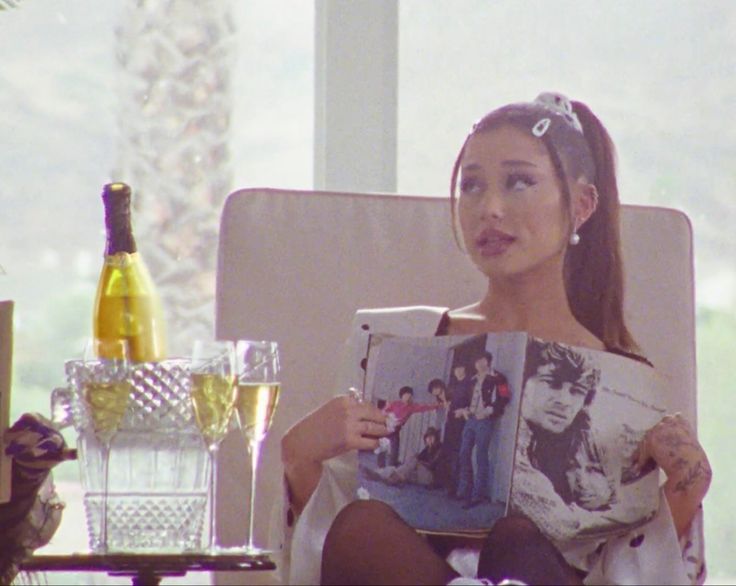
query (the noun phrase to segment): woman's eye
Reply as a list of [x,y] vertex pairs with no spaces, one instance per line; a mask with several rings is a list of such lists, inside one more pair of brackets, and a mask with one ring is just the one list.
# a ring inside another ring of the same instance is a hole
[[536,184],[533,178],[526,174],[520,173],[513,173],[508,176],[506,183],[506,188],[512,191],[520,191],[528,188]]
[[482,188],[481,182],[475,178],[463,178],[460,185],[460,190],[462,194],[477,194],[481,192]]

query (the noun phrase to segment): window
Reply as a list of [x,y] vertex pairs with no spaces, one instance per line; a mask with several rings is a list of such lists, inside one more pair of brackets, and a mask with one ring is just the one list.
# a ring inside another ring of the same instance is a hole
[[[730,228],[736,220],[736,177],[730,165],[736,137],[729,115],[735,104],[736,43],[732,33],[736,19],[736,5],[729,0],[649,0],[607,0],[603,2],[546,1],[404,0],[399,4],[398,192],[445,195],[455,154],[473,121],[497,104],[533,98],[540,90],[557,90],[588,103],[606,124],[618,147],[622,196],[625,202],[678,207],[693,219],[696,240],[700,433],[717,474],[705,507],[710,580],[729,580],[736,576],[736,564],[729,551],[733,520],[728,492],[733,475],[727,438],[736,414],[730,395],[729,350],[736,346],[736,238]],[[79,353],[88,330],[103,243],[100,189],[118,163],[115,34],[125,11],[136,1],[82,0],[52,3],[24,1],[15,9],[0,12],[3,56],[0,77],[0,132],[4,138],[0,195],[4,211],[0,224],[0,297],[16,299],[16,344],[13,416],[28,410],[48,413],[49,390],[63,382],[63,361]],[[232,188],[263,185],[305,189],[312,186],[314,7],[312,2],[232,1],[238,56],[232,79],[233,104],[229,163]],[[63,527],[78,532],[57,536],[57,542],[85,548],[76,464],[63,464],[55,475],[69,507]]]
[[731,397],[730,350],[736,346],[736,238],[731,227],[736,219],[736,175],[731,168],[736,134],[730,121],[736,93],[736,49],[732,31],[736,16],[736,4],[726,0],[703,3],[692,0],[636,2],[632,0],[585,3],[570,1],[501,1],[463,0],[450,4],[434,0],[402,0],[400,10],[398,192],[447,195],[451,165],[473,121],[500,104],[533,99],[541,91],[559,91],[587,103],[607,127],[618,148],[621,197],[625,203],[672,206],[688,213],[694,225],[697,276],[699,417],[700,434],[715,471],[714,481],[705,503],[709,576],[712,581],[734,580],[736,565],[728,545],[736,524],[728,512],[732,507],[729,489],[733,476],[728,438],[736,413]]
[[[48,415],[50,389],[64,384],[64,361],[79,355],[90,331],[92,306],[104,247],[103,212],[99,196],[102,185],[113,178],[131,181],[113,170],[120,167],[119,116],[127,123],[121,109],[116,30],[131,25],[138,1],[84,0],[56,3],[19,1],[16,9],[0,11],[3,63],[0,78],[0,132],[4,138],[0,199],[4,205],[0,227],[0,297],[15,299],[15,345],[12,419],[29,410]],[[262,0],[229,3],[238,54],[232,69],[232,116],[228,170],[231,180],[209,211],[216,221],[227,191],[236,187],[263,185],[310,188],[312,181],[313,6],[309,3],[278,3]],[[58,489],[67,506],[62,525],[49,551],[84,550],[87,544],[76,462],[60,465],[54,473]],[[48,573],[50,583],[106,580],[103,574],[70,576]],[[186,11],[200,9],[197,2],[166,3],[183,12],[153,14],[154,18],[188,17]],[[220,0],[216,8],[208,8],[208,19],[228,11],[228,3]],[[202,574],[191,574],[184,581],[200,583]],[[74,431],[67,430],[68,441],[74,444]],[[111,581],[129,584],[129,578]],[[141,250],[147,245],[139,236]],[[139,227],[140,214],[133,221]]]

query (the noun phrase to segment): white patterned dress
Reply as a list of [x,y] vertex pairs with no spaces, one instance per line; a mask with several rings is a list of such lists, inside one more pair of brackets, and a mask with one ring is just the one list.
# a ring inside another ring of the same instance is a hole
[[[666,498],[661,494],[659,513],[649,523],[628,533],[602,541],[598,539],[589,542],[555,543],[569,563],[587,573],[585,584],[702,584],[705,580],[705,568],[702,508],[697,514],[686,536],[678,540]],[[327,532],[340,510],[356,498],[357,454],[350,453],[325,462],[321,479],[315,491],[299,516],[290,508],[287,489],[276,510],[272,532],[272,544],[282,551],[281,574],[284,581],[291,584],[319,584],[322,550]],[[433,336],[447,308],[417,306],[413,307],[357,311],[345,350],[345,358],[336,393],[342,394],[351,386],[360,388],[362,379],[361,360],[365,357],[369,335],[377,332],[408,336]],[[457,550],[447,560],[465,577],[474,578],[479,553],[469,550]],[[523,511],[524,503],[515,503],[511,502]]]

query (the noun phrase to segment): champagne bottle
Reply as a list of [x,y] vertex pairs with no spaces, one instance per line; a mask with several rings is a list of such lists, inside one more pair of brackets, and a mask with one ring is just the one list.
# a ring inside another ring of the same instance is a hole
[[[132,230],[130,211],[131,190],[127,184],[117,182],[104,185],[102,196],[105,210],[106,242],[104,262],[98,285],[93,318],[94,339],[105,340],[123,339],[127,341],[131,361],[138,362],[160,361],[166,356],[165,330],[160,300],[150,275],[137,249]],[[115,356],[101,356],[109,359]]]

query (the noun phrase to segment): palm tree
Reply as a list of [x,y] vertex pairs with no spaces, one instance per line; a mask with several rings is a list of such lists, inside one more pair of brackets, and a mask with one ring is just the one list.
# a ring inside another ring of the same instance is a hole
[[176,344],[211,335],[214,312],[214,275],[220,210],[225,197],[231,188],[231,170],[228,144],[231,112],[231,71],[235,50],[235,31],[230,0],[138,0],[125,2],[117,30],[118,88],[118,152],[114,177],[133,187],[136,231],[139,243],[163,300],[170,334],[170,352],[187,353],[190,349]]

